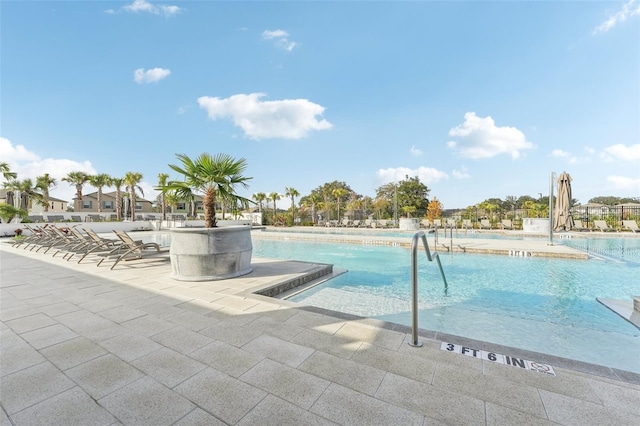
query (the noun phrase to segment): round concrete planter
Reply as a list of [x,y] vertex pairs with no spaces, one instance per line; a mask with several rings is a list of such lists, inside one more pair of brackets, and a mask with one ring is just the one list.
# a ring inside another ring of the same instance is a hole
[[252,251],[251,226],[230,226],[215,228],[171,228],[170,258],[172,271],[171,278],[182,281],[205,281],[225,279],[247,274],[252,271],[251,262]]

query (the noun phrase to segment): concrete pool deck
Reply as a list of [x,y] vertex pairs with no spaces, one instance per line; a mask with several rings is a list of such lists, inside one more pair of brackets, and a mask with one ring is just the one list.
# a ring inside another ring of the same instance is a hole
[[483,342],[453,342],[552,364],[556,377],[443,351],[440,344],[449,337],[421,331],[422,348],[409,347],[410,333],[404,328],[373,320],[309,308],[294,303],[253,294],[255,290],[317,273],[324,265],[302,262],[253,258],[254,271],[246,276],[221,281],[186,283],[169,279],[170,263],[157,259],[120,263],[113,271],[92,261],[78,265],[47,254],[24,251],[0,240],[0,425],[74,424],[119,425],[223,425],[296,425],[307,424],[384,425],[396,424],[561,425],[640,425],[640,375],[568,360],[538,359],[536,354],[518,352],[512,348],[480,346]]

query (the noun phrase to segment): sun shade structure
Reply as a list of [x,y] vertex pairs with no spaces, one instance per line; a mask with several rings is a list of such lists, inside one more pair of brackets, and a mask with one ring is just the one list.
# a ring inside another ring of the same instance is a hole
[[558,178],[558,191],[556,201],[554,216],[554,231],[566,231],[571,230],[574,226],[572,217],[569,212],[572,194],[571,187],[571,178],[569,174],[563,171]]

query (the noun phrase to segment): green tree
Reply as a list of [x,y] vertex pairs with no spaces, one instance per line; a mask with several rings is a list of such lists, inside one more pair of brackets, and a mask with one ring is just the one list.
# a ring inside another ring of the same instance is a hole
[[266,194],[262,192],[258,192],[258,193],[253,194],[252,198],[257,202],[261,219],[261,226],[264,222],[263,221],[264,219],[262,215],[263,211],[263,202],[267,199],[267,195]]
[[111,186],[111,177],[107,174],[102,173],[95,175],[89,177],[89,183],[93,186],[97,188],[97,200],[98,206],[97,211],[102,213],[102,207],[103,203],[102,202],[103,192],[102,188],[106,186],[108,187]]
[[301,197],[299,201],[301,206],[302,205],[311,210],[311,215],[312,221],[315,225],[317,222],[317,208],[319,207],[323,200],[322,196],[317,192],[313,192],[306,196]]
[[158,173],[158,186],[156,189],[160,192],[159,196],[161,207],[162,219],[166,222],[166,205],[167,207],[166,199],[166,195],[164,191],[168,181],[169,175],[165,173]]
[[49,194],[49,190],[55,187],[57,183],[56,179],[52,177],[47,173],[36,178],[36,188],[40,190],[42,195],[42,203],[45,212],[49,212],[49,201],[50,197]]
[[70,185],[75,186],[76,192],[76,198],[74,206],[74,211],[82,211],[82,207],[83,187],[89,180],[90,176],[84,172],[78,171],[68,172],[67,176],[63,177],[62,180],[63,181],[69,182]]
[[122,201],[123,201],[122,196],[122,192],[121,188],[125,183],[125,178],[117,178],[111,177],[111,186],[116,187],[116,213],[118,221],[122,220],[122,214],[123,210]]
[[391,182],[383,185],[376,189],[376,198],[384,198],[387,202],[387,213],[390,217],[395,209],[396,201],[398,209],[403,210],[407,206],[414,206],[419,215],[426,213],[428,202],[428,197],[430,190],[427,186],[422,183],[418,177],[410,177],[406,175],[404,180],[397,182],[399,183]]
[[299,197],[301,195],[300,194],[295,188],[291,187],[285,187],[285,196],[290,197],[291,199],[292,222],[292,224],[295,224],[295,197]]
[[9,164],[5,162],[0,162],[0,173],[6,181],[17,179],[17,173],[11,171],[10,168]]
[[273,201],[273,214],[272,225],[276,225],[276,202],[281,199],[281,195],[277,192],[273,192],[269,194],[268,198]]
[[345,204],[348,200],[348,195],[354,191],[344,182],[340,181],[334,181],[332,182],[326,183],[312,190],[309,196],[314,204],[325,210],[325,220],[331,220],[331,211],[333,204],[332,200],[336,198],[332,193],[336,189],[345,189],[344,196],[340,199],[341,204]]
[[194,160],[183,154],[177,154],[177,158],[181,161],[181,165],[169,165],[170,168],[184,176],[184,181],[170,181],[165,188],[165,192],[174,191],[180,198],[187,199],[195,192],[203,192],[203,205],[205,221],[205,227],[217,227],[216,210],[216,197],[227,200],[235,197],[243,202],[250,203],[248,199],[236,195],[236,187],[239,185],[247,189],[248,183],[252,178],[243,176],[247,166],[247,161],[243,158],[237,160],[226,154],[217,154],[213,156],[208,153],[203,153]]
[[138,172],[132,172],[130,171],[125,174],[124,180],[124,184],[129,194],[129,202],[131,213],[131,220],[135,222],[136,207],[137,199],[136,189],[140,191],[141,195],[144,196],[143,189],[138,185],[142,181],[143,175]]
[[16,216],[22,219],[26,219],[28,217],[28,213],[26,210],[14,207],[13,205],[2,203],[0,206],[0,216],[6,223],[10,223]]
[[335,197],[336,201],[337,209],[337,220],[340,221],[340,210],[341,202],[349,193],[346,189],[342,188],[335,188],[337,189],[333,189],[331,194]]

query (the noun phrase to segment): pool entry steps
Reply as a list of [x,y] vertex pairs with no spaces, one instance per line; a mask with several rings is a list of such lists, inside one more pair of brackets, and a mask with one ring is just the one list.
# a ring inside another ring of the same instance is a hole
[[411,253],[412,259],[412,270],[411,274],[412,286],[412,338],[408,345],[415,347],[421,347],[423,343],[418,340],[418,299],[417,258],[418,244],[421,239],[427,256],[428,261],[432,261],[436,259],[444,284],[444,293],[447,294],[448,286],[445,275],[438,253],[434,251],[433,255],[431,254],[425,233],[423,231],[419,231],[413,236]]

